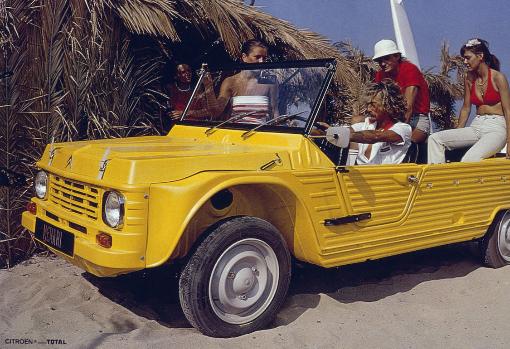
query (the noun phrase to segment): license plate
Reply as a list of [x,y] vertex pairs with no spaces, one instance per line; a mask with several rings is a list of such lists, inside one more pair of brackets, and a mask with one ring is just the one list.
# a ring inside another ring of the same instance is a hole
[[37,218],[35,232],[35,237],[39,240],[60,251],[72,257],[74,253],[74,235]]

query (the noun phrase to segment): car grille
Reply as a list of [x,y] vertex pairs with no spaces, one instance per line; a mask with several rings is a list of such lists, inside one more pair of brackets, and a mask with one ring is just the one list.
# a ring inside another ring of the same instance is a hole
[[58,206],[69,211],[94,220],[98,219],[99,211],[100,189],[89,185],[71,180],[58,176],[52,175],[50,179],[49,196],[49,200]]

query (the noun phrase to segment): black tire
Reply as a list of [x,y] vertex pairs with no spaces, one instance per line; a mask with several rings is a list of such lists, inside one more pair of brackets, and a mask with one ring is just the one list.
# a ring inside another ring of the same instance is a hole
[[291,261],[289,252],[285,241],[274,226],[264,220],[252,217],[237,217],[226,221],[216,227],[200,244],[189,260],[182,272],[179,281],[179,296],[182,309],[189,323],[203,333],[213,337],[233,337],[249,333],[267,326],[274,318],[285,300],[291,277]]
[[488,230],[486,235],[480,240],[480,249],[483,262],[486,265],[493,268],[499,268],[509,264],[510,262],[510,211],[503,211],[498,214]]

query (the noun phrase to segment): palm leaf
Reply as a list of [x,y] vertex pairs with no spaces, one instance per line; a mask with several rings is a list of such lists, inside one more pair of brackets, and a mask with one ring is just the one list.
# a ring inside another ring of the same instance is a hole
[[[19,173],[30,173],[26,156],[26,149],[30,146],[24,127],[25,112],[29,110],[33,102],[26,98],[25,87],[27,83],[26,67],[27,61],[27,38],[24,34],[34,13],[32,3],[25,3],[21,1],[12,1],[7,7],[8,11],[5,15],[6,22],[3,23],[11,31],[9,40],[0,42],[3,56],[0,60],[0,70],[13,72],[11,77],[0,81],[0,166]],[[28,198],[27,187],[16,187],[14,188],[0,188],[0,266],[9,266],[18,260],[27,256],[32,250],[34,245],[30,236],[19,224],[19,218]]]

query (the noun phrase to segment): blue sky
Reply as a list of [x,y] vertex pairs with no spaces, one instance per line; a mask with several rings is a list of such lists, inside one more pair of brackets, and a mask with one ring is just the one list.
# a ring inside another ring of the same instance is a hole
[[[422,69],[437,67],[439,63],[441,42],[446,41],[450,44],[450,53],[457,53],[464,42],[471,37],[479,37],[489,41],[491,52],[500,59],[502,71],[510,78],[510,0],[405,0],[404,4],[413,32],[420,62]],[[298,27],[312,30],[329,38],[332,42],[349,40],[367,54],[372,56],[374,43],[383,38],[394,38],[389,0],[256,0],[255,5],[275,16],[289,21]]]

